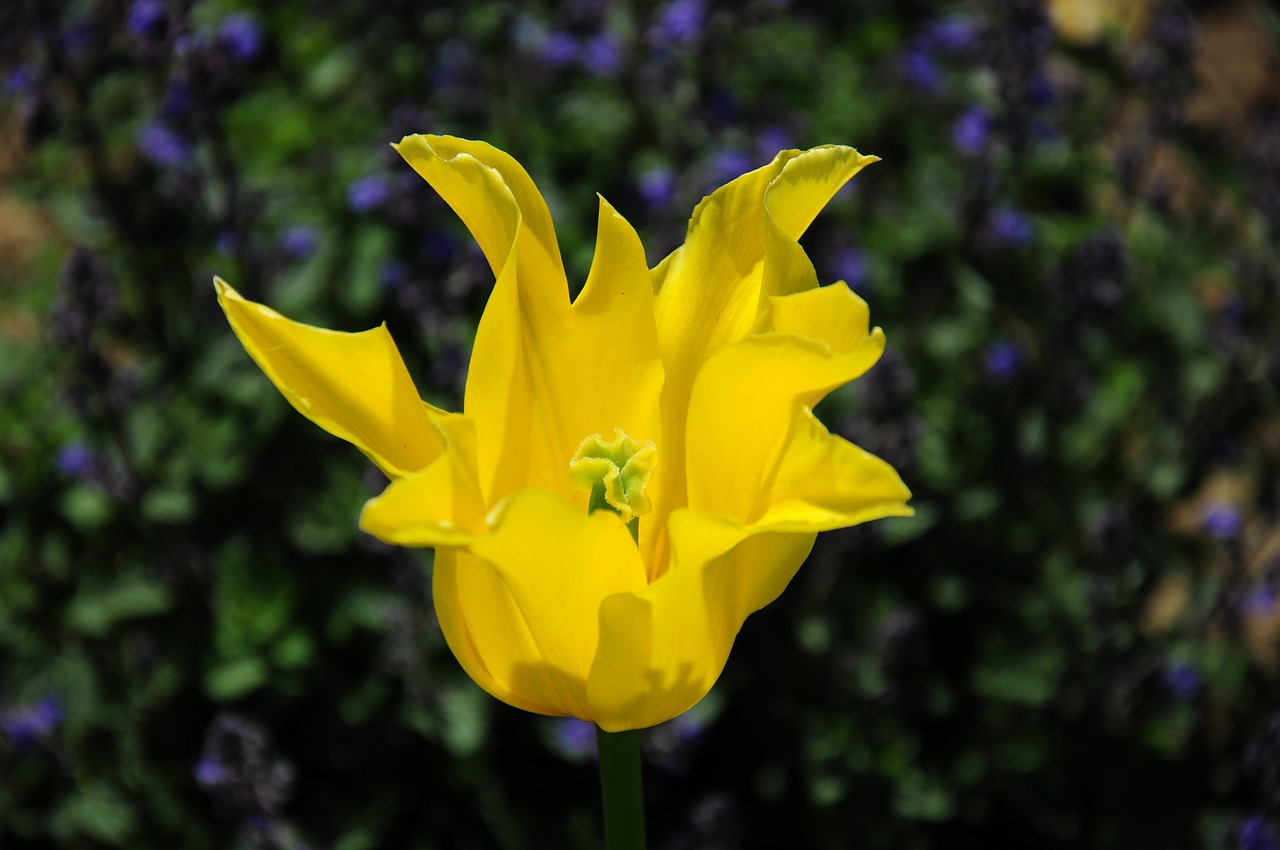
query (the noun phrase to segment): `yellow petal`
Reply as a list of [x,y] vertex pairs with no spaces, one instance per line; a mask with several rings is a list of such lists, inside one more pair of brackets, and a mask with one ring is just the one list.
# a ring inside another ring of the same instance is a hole
[[878,328],[849,353],[835,352],[826,342],[806,336],[776,333],[753,336],[725,347],[709,358],[697,380],[689,405],[687,455],[689,507],[733,516],[744,523],[755,522],[768,507],[770,483],[789,438],[796,408],[814,406],[826,393],[865,372],[880,357],[885,343]]
[[223,280],[215,278],[219,301],[244,348],[294,407],[329,433],[353,443],[392,478],[407,476],[426,467],[444,450],[444,443],[432,423],[432,415],[445,413],[422,403],[386,325],[359,333],[341,333],[294,322],[263,305],[246,300]]
[[546,715],[557,715],[565,713],[554,703],[540,701],[534,697],[544,692],[571,691],[577,686],[570,683],[551,685],[541,680],[531,685],[529,679],[537,672],[545,679],[550,673],[541,662],[540,654],[514,599],[493,566],[457,548],[443,547],[436,550],[433,568],[433,599],[436,614],[448,646],[469,676],[486,691],[498,699],[519,709]]
[[814,338],[826,343],[837,353],[847,353],[862,345],[869,335],[869,311],[866,303],[843,282],[770,299],[769,329],[781,333],[797,334]]
[[654,269],[656,323],[666,376],[662,398],[671,486],[655,513],[660,517],[684,502],[685,494],[677,484],[685,478],[679,460],[688,453],[684,444],[684,414],[696,378],[707,358],[723,346],[741,338],[755,328],[771,297],[813,288],[817,283],[812,266],[797,240],[838,189],[868,163],[876,160],[847,147],[825,146],[804,152],[784,151],[769,165],[740,177],[703,200],[693,214],[685,243]]
[[468,377],[464,410],[477,426],[477,462],[483,498],[490,506],[530,485],[576,500],[567,471],[574,449],[589,435],[621,428],[642,440],[658,436],[657,397],[663,379],[653,320],[651,280],[640,241],[631,227],[601,198],[597,251],[589,279],[577,301],[571,306],[547,207],[526,173],[512,158],[486,145],[443,137],[407,137],[397,148],[469,225],[498,277],[478,329]]
[[[472,554],[491,564],[510,594],[527,627],[537,656],[531,657],[523,639],[480,653],[495,678],[534,702],[554,708],[557,712],[591,720],[586,683],[598,640],[600,607],[605,598],[618,593],[638,591],[647,585],[644,567],[626,526],[615,515],[603,510],[589,515],[552,494],[531,490],[514,495],[500,510],[491,535],[476,540],[470,547]],[[471,609],[464,612],[473,633],[478,632]]]
[[642,591],[618,594],[606,599],[601,609],[600,645],[590,676],[588,687],[594,721],[608,732],[647,727],[677,716],[697,703],[718,679],[740,627],[749,614],[772,601],[783,590],[812,548],[813,534],[758,534],[726,518],[684,510],[672,514],[671,533],[675,550],[672,569]]
[[756,526],[776,531],[820,531],[849,526],[887,516],[909,516],[914,512],[905,505],[911,495],[892,466],[840,437],[830,434],[808,407],[798,407],[794,414],[790,438],[776,474],[767,510]]
[[500,274],[518,229],[527,232],[521,243],[519,260],[522,272],[550,285],[556,281],[567,299],[565,277],[551,217],[545,202],[529,175],[513,157],[485,143],[444,136],[412,135],[393,146],[459,215],[483,250],[496,278]]
[[360,529],[388,543],[405,546],[461,546],[488,532],[485,522],[486,511],[478,481],[474,424],[467,416],[446,414],[437,419],[437,426],[447,442],[447,450],[429,466],[417,474],[394,481],[377,497],[366,504],[360,516]]

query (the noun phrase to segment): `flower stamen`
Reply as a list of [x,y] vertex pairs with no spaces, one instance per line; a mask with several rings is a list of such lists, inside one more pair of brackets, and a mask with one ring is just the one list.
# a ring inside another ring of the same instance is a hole
[[636,517],[650,510],[650,502],[644,491],[656,467],[657,447],[651,440],[639,442],[620,429],[615,429],[608,441],[598,433],[590,435],[582,442],[569,463],[570,473],[577,487],[591,490],[589,512],[604,509],[614,512],[629,526]]

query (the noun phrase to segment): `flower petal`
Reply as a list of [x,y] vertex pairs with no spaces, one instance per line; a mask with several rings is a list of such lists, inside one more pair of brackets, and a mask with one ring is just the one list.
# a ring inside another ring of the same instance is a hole
[[683,509],[672,514],[670,529],[675,550],[671,569],[644,590],[608,597],[601,608],[600,644],[587,684],[594,721],[608,732],[652,726],[683,713],[706,695],[721,673],[744,618],[778,596],[810,552],[814,534],[753,534],[751,529],[726,518]]
[[489,532],[485,522],[486,511],[479,484],[476,466],[475,424],[465,415],[445,414],[437,419],[436,425],[447,443],[445,452],[425,469],[415,475],[394,481],[377,497],[367,502],[360,516],[360,529],[393,545],[430,547],[463,545]]
[[[662,397],[669,480],[679,482],[686,478],[679,459],[688,454],[684,445],[685,413],[697,374],[713,352],[756,329],[773,296],[801,291],[818,285],[813,268],[797,240],[838,189],[863,167],[876,160],[847,147],[827,146],[804,151],[782,151],[771,164],[734,180],[703,200],[694,211],[685,243],[654,269],[655,312],[666,377]],[[661,518],[685,501],[685,492],[673,485],[659,503],[656,513]]]
[[847,353],[862,345],[869,335],[869,310],[864,300],[842,283],[770,298],[769,329],[775,332],[797,334],[814,338],[827,343],[836,353]]
[[536,700],[531,694],[574,689],[572,685],[553,686],[544,682],[529,684],[534,670],[549,676],[530,631],[511,594],[493,566],[461,549],[443,546],[436,550],[433,568],[433,598],[435,611],[448,646],[468,675],[486,691],[498,699],[519,709],[546,715],[564,714],[554,703]]
[[493,265],[498,280],[479,324],[468,377],[465,411],[476,423],[478,472],[484,499],[490,506],[530,485],[575,500],[567,467],[575,449],[587,436],[620,428],[642,440],[658,436],[658,401],[662,377],[653,317],[651,278],[638,236],[626,221],[601,199],[597,251],[588,282],[571,306],[547,207],[528,176],[512,158],[486,145],[448,138],[407,136],[397,148],[465,220]]
[[446,136],[412,135],[393,146],[454,210],[467,226],[485,254],[496,277],[500,274],[519,228],[527,234],[521,243],[519,258],[522,273],[530,275],[554,291],[552,284],[557,283],[567,300],[567,284],[551,217],[545,202],[529,175],[513,157],[485,143]]
[[234,288],[215,277],[219,301],[243,347],[288,400],[299,411],[328,432],[357,446],[392,479],[410,475],[428,466],[444,451],[444,442],[432,423],[432,416],[445,413],[422,402],[385,325],[359,333],[335,332],[292,321],[266,306],[244,299]]
[[709,359],[697,379],[689,405],[687,455],[689,507],[733,516],[745,524],[758,520],[768,508],[772,480],[789,439],[797,406],[811,407],[828,392],[862,374],[877,360],[884,348],[884,337],[877,328],[860,346],[846,353],[835,352],[825,341],[792,334],[771,333],[752,336],[721,349]]
[[909,516],[914,512],[905,504],[911,494],[891,465],[828,431],[807,406],[796,410],[788,444],[777,470],[767,510],[756,526],[775,531],[821,531],[850,526],[886,516]]
[[598,639],[600,605],[605,598],[618,593],[638,591],[646,586],[645,569],[626,526],[613,514],[602,510],[589,515],[554,495],[530,489],[514,495],[499,510],[492,535],[477,539],[470,547],[471,553],[492,565],[520,611],[537,651],[537,660],[526,658],[522,652],[508,652],[507,670],[499,670],[494,658],[487,658],[487,665],[500,681],[509,681],[512,689],[560,712],[591,720],[586,684]]

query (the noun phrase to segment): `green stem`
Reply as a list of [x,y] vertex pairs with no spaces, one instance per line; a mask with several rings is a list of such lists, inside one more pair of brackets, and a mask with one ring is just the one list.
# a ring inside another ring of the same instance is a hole
[[601,776],[606,850],[646,850],[641,773],[641,734],[639,730],[609,733],[597,728],[597,744]]

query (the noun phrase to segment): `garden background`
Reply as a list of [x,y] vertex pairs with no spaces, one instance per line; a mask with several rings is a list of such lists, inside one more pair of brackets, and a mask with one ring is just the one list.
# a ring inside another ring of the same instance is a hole
[[637,226],[654,263],[680,242],[692,206],[711,189],[787,148],[840,142],[883,157],[837,196],[804,239],[822,281],[845,280],[866,298],[890,345],[882,362],[819,411],[831,427],[893,463],[913,490],[917,516],[826,535],[781,600],[748,620],[722,679],[707,701],[645,736],[651,846],[658,848],[1277,848],[1280,782],[1280,21],[1262,2],[1131,0],[932,2],[417,2],[413,0],[5,0],[0,22],[0,848],[591,848],[599,845],[598,792],[588,725],[522,714],[483,695],[450,657],[432,615],[429,552],[392,549],[356,532],[358,508],[384,483],[366,460],[294,413],[239,347],[214,302],[214,273],[299,320],[354,331],[387,321],[424,395],[456,410],[475,322],[493,280],[449,208],[387,146],[409,132],[483,138],[523,161],[550,201],[571,279],[583,281],[593,249],[597,191]]

